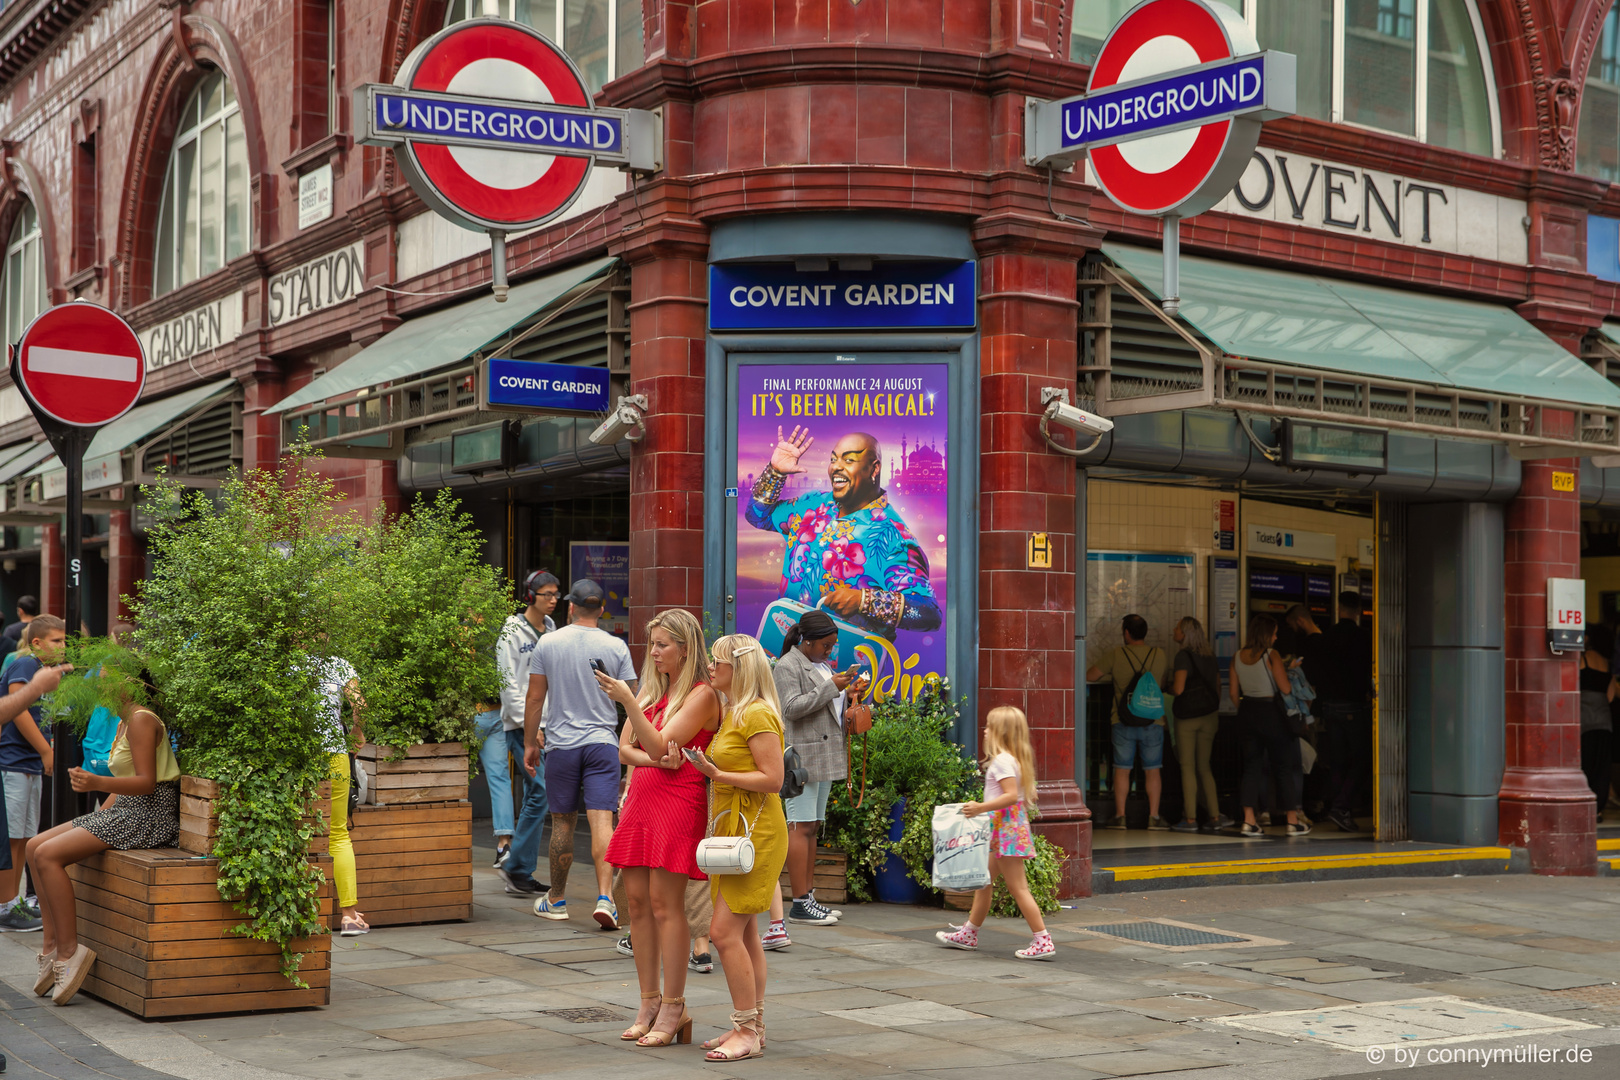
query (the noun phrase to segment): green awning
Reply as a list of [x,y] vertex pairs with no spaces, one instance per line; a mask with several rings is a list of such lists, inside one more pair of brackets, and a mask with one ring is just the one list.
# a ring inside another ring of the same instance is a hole
[[607,272],[619,261],[614,256],[588,262],[511,288],[504,304],[487,294],[409,320],[330,371],[276,404],[267,413],[277,413],[328,400],[367,387],[422,375],[463,361],[486,348],[578,286]]
[[47,440],[27,444],[23,452],[13,457],[0,466],[0,484],[7,483],[47,458],[55,460],[51,445]]
[[[1510,309],[1503,306],[1183,255],[1180,268],[1181,317],[1228,355],[1372,377],[1589,406],[1620,407],[1620,390]],[[1102,252],[1153,295],[1162,298],[1162,252],[1105,243]]]
[[[99,429],[87,448],[83,459],[88,462],[98,458],[117,454],[171,425],[190,412],[232,392],[238,385],[234,379],[226,378],[167,397],[137,405],[123,416]],[[31,476],[66,468],[54,454],[27,472]]]
[[1620,323],[1610,321],[1606,321],[1601,324],[1600,331],[1612,344],[1620,345]]

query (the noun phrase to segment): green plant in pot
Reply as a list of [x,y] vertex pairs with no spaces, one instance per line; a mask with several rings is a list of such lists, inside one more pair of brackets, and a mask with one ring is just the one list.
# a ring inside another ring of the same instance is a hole
[[321,871],[305,857],[314,830],[306,814],[329,770],[318,676],[325,657],[344,653],[364,619],[355,573],[355,540],[362,527],[333,484],[311,468],[307,454],[297,448],[275,468],[228,479],[214,497],[184,492],[171,480],[160,480],[148,503],[173,508],[148,534],[154,569],[127,601],[139,625],[136,639],[160,695],[160,714],[179,739],[182,771],[217,782],[220,789],[214,856],[219,859],[218,892],[245,917],[234,932],[280,945],[284,975],[301,987],[296,940],[323,932],[320,920]]
[[365,614],[351,658],[360,676],[366,740],[398,757],[419,743],[476,742],[474,718],[481,704],[497,701],[502,687],[493,652],[504,621],[513,609],[510,582],[484,559],[483,537],[447,490],[429,501],[419,497],[409,510],[395,518],[382,518],[365,531],[355,569],[365,581]]

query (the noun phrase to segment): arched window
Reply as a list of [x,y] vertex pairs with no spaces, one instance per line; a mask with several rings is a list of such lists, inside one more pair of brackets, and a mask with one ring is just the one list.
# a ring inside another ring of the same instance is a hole
[[[1263,48],[1293,53],[1298,59],[1298,115],[1371,128],[1470,153],[1494,156],[1501,146],[1494,87],[1486,57],[1482,27],[1472,0],[1223,0],[1242,13]],[[1091,64],[1110,27],[1139,0],[1094,0],[1077,5],[1071,41],[1071,60]]]
[[[644,60],[641,0],[493,0],[494,15],[534,27],[555,42],[560,42],[582,73],[593,96],[606,83],[643,65]],[[486,0],[451,0],[447,15],[447,25],[484,15]]]
[[249,250],[252,244],[246,143],[243,124],[234,92],[224,75],[216,72],[208,75],[188,99],[180,118],[165,177],[154,250],[154,292],[159,295],[220,269],[225,263]]
[[6,249],[2,281],[0,286],[3,290],[3,325],[7,342],[17,342],[32,319],[45,308],[47,291],[44,272],[41,228],[36,210],[29,201],[24,203],[12,226]]
[[1596,54],[1591,60],[1580,103],[1576,164],[1577,172],[1611,182],[1620,181],[1620,14],[1611,9],[1604,24]]

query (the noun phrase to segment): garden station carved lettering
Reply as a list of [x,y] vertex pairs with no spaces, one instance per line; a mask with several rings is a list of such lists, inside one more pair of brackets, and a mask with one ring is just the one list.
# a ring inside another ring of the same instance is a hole
[[151,371],[178,362],[188,361],[235,340],[242,331],[244,293],[238,292],[168,320],[139,334],[146,357],[147,370]]
[[277,327],[299,318],[351,300],[364,288],[363,244],[358,241],[346,247],[332,252],[271,278],[268,318],[270,327]]

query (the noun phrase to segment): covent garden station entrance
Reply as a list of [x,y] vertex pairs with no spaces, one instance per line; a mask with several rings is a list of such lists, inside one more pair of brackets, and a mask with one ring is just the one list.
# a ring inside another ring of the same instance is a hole
[[[1081,457],[1077,531],[1087,541],[1084,571],[1076,577],[1077,679],[1120,639],[1120,618],[1131,612],[1147,618],[1150,642],[1174,656],[1173,628],[1182,616],[1197,616],[1212,637],[1222,672],[1223,723],[1211,757],[1221,813],[1240,819],[1241,753],[1226,692],[1230,664],[1251,614],[1284,615],[1301,604],[1323,629],[1333,622],[1339,593],[1357,593],[1374,660],[1373,741],[1358,783],[1354,833],[1318,818],[1309,837],[1247,840],[1234,835],[1146,831],[1148,805],[1141,768],[1131,774],[1126,831],[1093,830],[1094,889],[1128,891],[1199,881],[1283,881],[1385,864],[1384,873],[1499,873],[1526,860],[1498,841],[1512,785],[1506,679],[1519,651],[1549,657],[1539,626],[1524,631],[1507,601],[1513,540],[1508,505],[1553,464],[1552,487],[1578,493],[1591,518],[1620,503],[1620,471],[1593,467],[1594,444],[1614,444],[1620,420],[1620,388],[1506,307],[1183,255],[1178,320],[1162,315],[1162,256],[1155,250],[1107,242],[1085,268],[1081,299],[1081,405],[1112,416],[1117,426]],[[1101,682],[1076,699],[1076,769],[1098,824],[1114,815],[1109,717],[1113,687]],[[1190,816],[1173,747],[1165,759],[1162,818]],[[1306,777],[1305,807],[1322,798],[1323,771]],[[1286,626],[1278,647],[1292,648]]]

